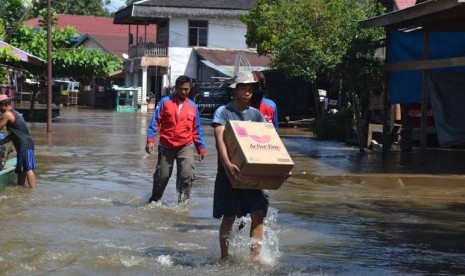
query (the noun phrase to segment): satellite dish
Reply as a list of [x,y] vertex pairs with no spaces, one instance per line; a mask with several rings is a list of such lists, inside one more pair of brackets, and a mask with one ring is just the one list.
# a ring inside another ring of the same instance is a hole
[[128,59],[129,57],[127,53],[123,53],[122,55],[123,59]]

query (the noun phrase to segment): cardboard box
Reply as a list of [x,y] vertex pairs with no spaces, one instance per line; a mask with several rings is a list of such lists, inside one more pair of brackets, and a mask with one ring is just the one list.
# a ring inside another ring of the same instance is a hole
[[243,121],[229,121],[225,128],[224,139],[231,162],[239,167],[241,173],[236,177],[232,176],[227,173],[233,187],[247,189],[278,189],[285,180],[294,165],[292,160],[274,127],[271,123]]

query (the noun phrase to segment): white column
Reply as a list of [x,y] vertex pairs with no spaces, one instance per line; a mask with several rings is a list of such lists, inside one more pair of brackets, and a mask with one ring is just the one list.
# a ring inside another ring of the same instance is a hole
[[147,72],[148,67],[146,66],[142,66],[142,87],[141,108],[141,112],[147,112]]

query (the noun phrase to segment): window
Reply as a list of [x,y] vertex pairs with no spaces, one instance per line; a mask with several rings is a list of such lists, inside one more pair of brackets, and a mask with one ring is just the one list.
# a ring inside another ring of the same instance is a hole
[[208,21],[189,21],[189,35],[188,40],[189,46],[207,46],[208,30]]

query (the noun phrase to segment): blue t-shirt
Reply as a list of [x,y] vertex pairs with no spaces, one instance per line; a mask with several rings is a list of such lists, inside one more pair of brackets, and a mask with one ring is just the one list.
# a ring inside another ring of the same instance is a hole
[[266,122],[263,116],[258,109],[251,107],[247,107],[245,110],[241,111],[235,108],[232,103],[228,103],[227,105],[221,106],[215,111],[212,123],[212,126],[215,126],[217,124],[226,125],[228,121],[233,120],[247,121],[262,122]]

